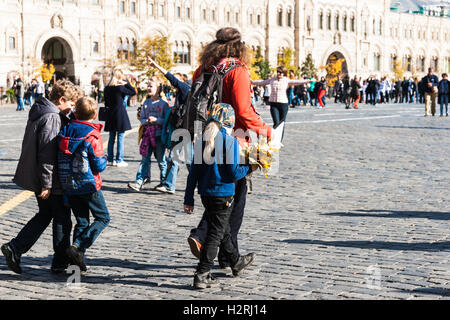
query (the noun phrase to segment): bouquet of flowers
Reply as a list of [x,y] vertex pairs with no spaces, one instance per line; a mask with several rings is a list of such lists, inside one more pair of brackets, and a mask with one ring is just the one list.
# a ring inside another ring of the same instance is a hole
[[281,148],[283,147],[281,140],[284,125],[284,121],[282,124],[275,129],[272,138],[269,143],[268,138],[262,137],[257,142],[245,147],[241,150],[241,154],[247,159],[249,164],[256,164],[260,167],[264,174],[266,178],[269,176],[269,172],[275,159],[274,158],[275,153],[279,153]]

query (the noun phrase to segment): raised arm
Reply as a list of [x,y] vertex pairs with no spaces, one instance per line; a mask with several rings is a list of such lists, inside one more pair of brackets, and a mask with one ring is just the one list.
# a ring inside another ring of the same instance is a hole
[[265,80],[251,80],[251,84],[253,85],[260,86],[264,86],[270,84],[272,82],[272,78],[269,78]]
[[290,79],[288,83],[289,86],[292,86],[310,83],[312,81],[308,79],[304,80],[306,79],[297,79],[299,80]]

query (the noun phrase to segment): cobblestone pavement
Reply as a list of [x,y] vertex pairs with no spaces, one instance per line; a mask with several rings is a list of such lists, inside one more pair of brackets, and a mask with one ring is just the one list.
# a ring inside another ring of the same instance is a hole
[[[49,272],[52,251],[50,227],[33,248],[22,257],[23,275],[16,275],[6,268],[4,257],[0,255],[0,299],[293,299],[448,299],[450,295],[449,187],[450,118],[424,117],[423,105],[379,105],[375,107],[363,105],[359,110],[345,110],[343,106],[331,105],[324,109],[305,107],[290,109],[278,174],[267,179],[259,173],[253,180],[253,193],[248,196],[245,218],[240,235],[241,253],[256,252],[255,264],[240,278],[233,278],[215,269],[219,276],[220,286],[202,291],[192,290],[192,284],[196,261],[185,242],[190,230],[201,218],[201,208],[197,206],[195,215],[187,216],[182,210],[186,173],[185,167],[181,168],[176,195],[166,195],[151,190],[156,181],[141,193],[131,192],[126,186],[135,176],[139,161],[136,132],[126,135],[125,159],[130,165],[126,168],[108,168],[103,174],[103,190],[113,220],[86,255],[90,271],[81,277],[81,287],[67,286],[68,275],[55,276]],[[13,106],[0,106],[0,207],[6,203],[11,208],[0,216],[0,243],[8,242],[37,211],[35,196],[27,196],[11,182],[19,156],[27,112],[16,113]],[[270,123],[270,115],[267,109],[261,109],[262,117]],[[136,127],[135,108],[130,108],[130,118]],[[152,167],[152,177],[158,177],[155,162]]]

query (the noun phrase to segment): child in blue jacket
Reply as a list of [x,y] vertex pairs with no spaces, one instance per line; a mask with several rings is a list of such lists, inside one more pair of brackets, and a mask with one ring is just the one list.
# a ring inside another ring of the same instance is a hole
[[[90,97],[82,97],[76,103],[74,113],[76,120],[72,120],[60,133],[58,137],[58,173],[64,194],[68,196],[70,205],[75,216],[77,223],[74,229],[73,244],[67,250],[68,255],[74,264],[79,266],[82,271],[87,271],[84,256],[86,249],[90,247],[110,222],[110,216],[101,189],[101,180],[100,173],[106,169],[107,161],[104,156],[101,130],[103,125],[91,123],[97,116],[97,102]],[[89,225],[89,210],[95,219],[93,223]]]
[[[221,103],[214,106],[211,112],[203,134],[205,142],[197,141],[194,153],[194,162],[189,172],[184,201],[184,211],[188,214],[192,214],[194,209],[194,192],[196,185],[206,212],[204,213],[208,226],[208,233],[200,254],[200,260],[194,278],[194,287],[198,289],[208,288],[217,283],[211,275],[210,271],[220,245],[231,263],[233,275],[237,276],[254,261],[253,253],[244,256],[240,256],[231,239],[229,219],[233,206],[233,199],[235,192],[235,181],[240,180],[253,170],[250,165],[240,165],[239,147],[237,139],[229,135],[226,130],[231,130],[234,126],[235,118],[233,108],[229,105]],[[199,160],[200,155],[204,156]]]

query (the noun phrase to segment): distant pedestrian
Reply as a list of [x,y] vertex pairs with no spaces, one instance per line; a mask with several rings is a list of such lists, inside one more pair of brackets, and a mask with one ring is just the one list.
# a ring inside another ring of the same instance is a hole
[[360,90],[361,86],[360,84],[357,76],[355,76],[351,83],[351,92],[350,94],[353,102],[354,108],[354,109],[358,109],[358,103],[360,100]]
[[[66,251],[72,263],[80,267],[80,271],[87,271],[85,260],[86,249],[90,248],[103,230],[107,227],[110,221],[110,217],[101,188],[101,178],[100,173],[106,169],[106,161],[104,157],[101,131],[104,125],[92,123],[98,116],[98,104],[93,98],[83,97],[76,102],[74,113],[75,119],[61,131],[58,137],[58,172],[60,181],[64,194],[68,196],[69,202],[77,222],[74,230],[73,243]],[[93,223],[89,224],[89,216],[90,212],[95,219]]]
[[448,76],[445,72],[443,75],[442,73],[442,79],[439,83],[438,86],[438,90],[440,106],[440,117],[443,117],[443,110],[445,106],[445,112],[447,117],[448,115],[448,106],[450,89],[449,86]]
[[24,107],[24,100],[25,90],[25,86],[20,76],[17,76],[17,77],[14,83],[13,87],[17,103],[17,106],[16,111],[21,111],[25,110]]
[[[125,131],[131,130],[131,124],[124,103],[125,95],[132,96],[136,94],[135,90],[128,81],[125,80],[125,76],[121,70],[117,69],[113,71],[113,72],[110,80],[104,90],[105,105],[107,109],[107,112],[105,124],[105,131],[109,132],[108,153],[107,157],[108,165],[120,167],[127,167],[128,165],[124,160],[124,135]],[[114,158],[114,145],[116,141],[117,136],[117,148],[116,155]]]
[[271,94],[269,99],[271,116],[275,127],[279,125],[282,122],[286,120],[287,115],[289,108],[289,102],[287,94],[287,90],[290,86],[304,84],[311,81],[302,79],[297,80],[289,79],[287,76],[288,72],[286,68],[282,66],[277,68],[277,76],[265,80],[253,81],[252,82],[253,85],[263,86],[267,85],[271,85]]
[[423,83],[424,92],[425,100],[425,116],[429,116],[431,111],[431,115],[434,116],[436,111],[436,99],[438,92],[438,88],[439,80],[437,76],[433,72],[433,68],[428,68],[428,74],[422,79]]

